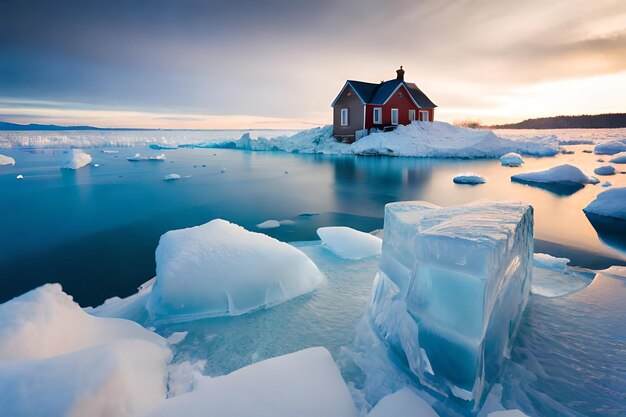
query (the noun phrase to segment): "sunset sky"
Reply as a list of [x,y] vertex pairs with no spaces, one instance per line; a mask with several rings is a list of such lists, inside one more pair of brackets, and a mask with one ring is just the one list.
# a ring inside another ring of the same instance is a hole
[[374,82],[395,77],[395,70],[402,64],[406,71],[405,80],[415,82],[438,106],[436,119],[450,121],[469,119],[490,123],[517,121],[527,118],[564,114],[626,112],[626,0],[572,0],[416,1],[340,0],[238,1],[160,0],[143,1],[29,0],[0,0],[0,120],[22,123],[86,124],[107,127],[215,128],[304,128],[332,122],[330,105],[347,78]]

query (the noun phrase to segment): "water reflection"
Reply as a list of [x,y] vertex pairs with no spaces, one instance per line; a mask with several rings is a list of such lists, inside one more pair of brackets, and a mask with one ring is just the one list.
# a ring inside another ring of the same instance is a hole
[[626,252],[626,221],[611,218],[604,216],[600,216],[593,213],[585,213],[587,218],[596,231],[600,239],[606,244],[618,250]]

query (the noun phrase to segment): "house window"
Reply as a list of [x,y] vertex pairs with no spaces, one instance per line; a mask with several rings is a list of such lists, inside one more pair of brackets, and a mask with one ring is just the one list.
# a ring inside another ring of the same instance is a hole
[[409,110],[408,117],[409,115],[409,121],[411,121],[411,122],[416,120],[416,112],[413,108],[413,110]]
[[382,124],[382,108],[374,108],[373,111],[373,123],[376,124]]
[[420,121],[429,121],[429,112],[427,111],[420,111]]
[[396,108],[392,108],[391,111],[391,124],[393,125],[397,125],[398,123],[398,109]]
[[347,126],[348,124],[348,108],[344,108],[342,109],[341,110],[341,125],[343,126]]

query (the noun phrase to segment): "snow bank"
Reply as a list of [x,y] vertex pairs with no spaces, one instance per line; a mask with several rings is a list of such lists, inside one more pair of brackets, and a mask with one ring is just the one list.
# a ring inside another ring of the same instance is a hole
[[594,169],[594,173],[598,175],[604,175],[606,176],[611,175],[615,175],[615,169],[614,167],[609,165],[605,165]]
[[15,161],[14,158],[0,154],[0,166],[3,165],[15,165]]
[[272,306],[311,291],[323,280],[323,276],[314,263],[303,253],[292,246],[262,234],[250,232],[239,226],[221,219],[217,219],[200,226],[167,232],[161,238],[156,251],[156,281],[148,298],[146,309],[153,319],[185,320],[209,316],[238,315],[255,309]]
[[347,387],[329,352],[325,348],[316,347],[255,363],[227,375],[205,380],[195,391],[169,399],[156,409],[149,413],[147,417],[164,417],[179,416],[192,417],[217,416],[240,417],[356,417],[356,409]]
[[610,189],[599,194],[594,201],[593,201],[586,207],[582,210],[587,214],[589,214],[622,220],[626,220],[626,187],[616,188]]
[[415,122],[410,125],[400,126],[394,131],[373,133],[352,144],[346,144],[336,141],[332,135],[332,125],[303,131],[291,136],[284,136],[271,139],[262,138],[252,139],[247,133],[238,140],[217,143],[209,142],[193,146],[213,148],[227,148],[260,151],[283,151],[297,153],[348,154],[429,157],[492,158],[497,158],[511,152],[539,156],[552,156],[558,153],[558,144],[554,141],[546,143],[507,139],[496,136],[492,131],[462,128],[443,122]]
[[457,184],[466,184],[473,185],[482,184],[487,182],[485,178],[477,174],[471,173],[465,173],[457,175],[453,178],[453,182]]
[[163,180],[166,181],[170,181],[182,179],[180,175],[175,173],[171,173],[163,177]]
[[538,171],[514,175],[511,178],[512,181],[528,184],[549,184],[565,186],[577,185],[594,184],[599,182],[597,179],[587,176],[578,168],[572,165],[564,164],[542,171]]
[[366,417],[440,417],[428,403],[408,388],[404,388],[394,393],[383,397],[370,412]]
[[85,312],[66,294],[62,290],[60,284],[47,284],[0,305],[0,363],[26,359],[42,359],[64,354],[123,339],[138,339],[161,346],[166,346],[165,339],[145,329],[138,324],[127,320],[93,317]]
[[277,228],[281,226],[280,222],[276,220],[267,220],[263,222],[256,225],[257,228],[262,229],[270,229]]
[[356,260],[381,254],[382,246],[382,240],[375,236],[347,227],[323,227],[317,229],[317,234],[323,242],[323,246],[338,256],[345,259]]
[[511,152],[504,155],[500,158],[501,165],[504,166],[513,167],[517,167],[521,166],[524,162],[523,158],[519,154]]
[[626,164],[626,152],[621,152],[617,154],[611,159],[610,158],[609,162],[617,164]]
[[63,169],[71,169],[75,170],[85,166],[91,163],[92,159],[90,155],[81,150],[77,149],[73,149],[68,153],[70,154],[69,159],[65,161],[61,167]]
[[604,155],[613,155],[622,152],[626,151],[626,139],[622,141],[614,141],[603,143],[596,145],[594,149],[595,154]]

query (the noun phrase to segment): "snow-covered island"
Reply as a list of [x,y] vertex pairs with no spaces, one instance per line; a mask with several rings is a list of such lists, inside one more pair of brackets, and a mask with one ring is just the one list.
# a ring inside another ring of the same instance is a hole
[[69,158],[65,161],[61,167],[63,169],[67,169],[76,170],[85,166],[92,162],[92,158],[90,155],[79,149],[74,149],[69,152]]

